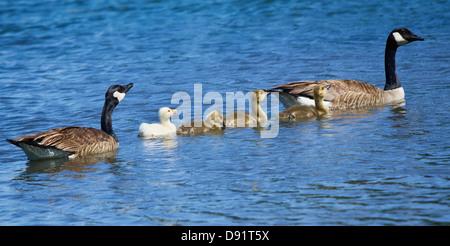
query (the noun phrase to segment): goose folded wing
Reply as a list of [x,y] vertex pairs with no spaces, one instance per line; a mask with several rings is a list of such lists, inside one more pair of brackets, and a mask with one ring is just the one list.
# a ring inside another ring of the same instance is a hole
[[59,128],[52,129],[48,131],[25,136],[19,137],[13,140],[33,145],[40,147],[53,147],[65,151],[74,153],[87,146],[97,145],[100,143],[105,143],[112,142],[114,139],[109,135],[101,130],[93,128],[85,127],[65,127]]
[[282,85],[278,85],[274,86],[274,89],[278,89],[291,95],[296,96],[302,96],[307,97],[312,99],[314,96],[314,88],[318,85],[331,85],[326,94],[324,98],[325,101],[333,101],[337,97],[347,92],[351,91],[359,93],[378,93],[382,90],[374,86],[361,81],[353,80],[323,80],[319,81],[310,81],[294,82]]

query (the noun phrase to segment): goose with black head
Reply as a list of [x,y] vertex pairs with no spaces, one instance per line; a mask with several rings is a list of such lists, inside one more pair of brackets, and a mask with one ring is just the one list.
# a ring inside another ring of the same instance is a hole
[[75,126],[55,128],[47,131],[19,137],[12,139],[7,139],[7,141],[21,148],[30,160],[34,160],[58,158],[62,158],[66,157],[73,158],[86,155],[106,152],[114,150],[119,146],[119,142],[112,128],[112,114],[115,108],[123,99],[128,91],[133,87],[133,83],[125,85],[111,85],[105,94],[105,100],[101,117],[101,130],[89,127],[79,127]]
[[396,72],[395,61],[396,52],[398,47],[415,41],[423,41],[424,39],[416,35],[406,28],[395,28],[389,35],[386,42],[385,53],[385,69],[386,81],[384,90],[364,82],[355,80],[332,80],[310,81],[294,82],[275,86],[267,91],[275,91],[280,93],[280,100],[285,107],[288,108],[293,105],[307,105],[314,106],[313,91],[317,85],[332,85],[324,99],[324,105],[329,109],[334,110],[355,108],[388,104],[398,102],[404,100],[405,93],[401,85]]

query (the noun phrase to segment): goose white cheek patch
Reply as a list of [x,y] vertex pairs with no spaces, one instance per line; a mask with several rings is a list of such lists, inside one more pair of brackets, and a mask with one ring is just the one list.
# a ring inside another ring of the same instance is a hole
[[115,92],[114,92],[113,96],[117,98],[119,102],[121,102],[125,96],[127,94],[123,93],[117,91]]
[[394,32],[393,35],[396,41],[399,46],[404,45],[408,43],[409,42],[405,39],[403,37],[400,33],[396,32]]

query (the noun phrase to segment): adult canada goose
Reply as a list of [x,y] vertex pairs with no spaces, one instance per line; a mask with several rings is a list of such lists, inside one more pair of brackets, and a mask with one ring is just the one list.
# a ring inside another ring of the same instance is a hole
[[170,121],[170,117],[176,113],[176,109],[171,109],[167,107],[163,107],[159,109],[159,113],[160,123],[154,123],[150,124],[146,123],[141,123],[138,136],[146,138],[162,136],[173,134],[176,132],[176,126]]
[[279,113],[279,120],[293,120],[301,118],[310,118],[316,116],[322,116],[327,114],[328,112],[326,108],[323,104],[323,98],[325,97],[327,90],[332,86],[328,85],[324,86],[325,85],[317,85],[314,89],[314,95],[315,107],[308,106],[304,105],[294,105],[283,111]]
[[216,110],[213,111],[207,115],[204,121],[196,121],[194,120],[186,123],[178,127],[176,131],[178,135],[196,135],[217,130],[223,129],[225,126],[223,115],[220,111]]
[[259,89],[257,89],[251,93],[251,98],[250,102],[251,106],[252,114],[244,112],[240,112],[236,111],[228,114],[225,118],[225,123],[226,127],[249,127],[263,126],[267,124],[268,120],[267,114],[261,108],[260,104],[267,96],[269,92]]
[[101,117],[101,130],[89,127],[67,127],[55,128],[44,132],[18,137],[14,139],[7,139],[7,141],[21,148],[30,160],[48,159],[55,158],[61,158],[66,157],[73,158],[90,154],[101,153],[111,151],[117,148],[119,144],[117,137],[114,132],[112,126],[112,113],[116,106],[122,101],[126,94],[133,85],[133,83],[124,86],[118,85],[112,85],[107,91],[105,95],[105,101]]
[[324,99],[324,105],[330,109],[344,109],[378,105],[387,104],[404,100],[404,91],[397,76],[395,66],[395,55],[398,47],[414,41],[423,41],[424,39],[416,35],[406,28],[397,28],[392,31],[387,38],[385,52],[385,68],[386,82],[384,90],[364,82],[353,80],[330,80],[312,81],[294,82],[282,85],[274,86],[274,89],[268,91],[276,91],[280,92],[280,100],[286,108],[296,104],[305,105],[314,105],[313,94],[314,87],[319,84],[324,85],[332,85]]

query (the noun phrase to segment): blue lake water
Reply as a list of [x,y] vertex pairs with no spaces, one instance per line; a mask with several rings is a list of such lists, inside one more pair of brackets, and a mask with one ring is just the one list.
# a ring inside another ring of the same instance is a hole
[[[450,225],[450,119],[449,108],[450,84],[450,1],[212,1],[37,1],[0,1],[0,82],[3,89],[0,98],[0,161],[0,225]],[[259,128],[226,129],[223,134],[143,140],[137,137],[140,122],[158,122],[157,110],[162,106],[178,107],[170,102],[174,92],[181,91],[194,95],[194,84],[201,84],[203,92],[246,92],[288,82],[327,79],[357,79],[384,88],[384,51],[387,34],[396,27],[406,27],[426,40],[399,47],[397,54],[397,72],[406,93],[405,104],[349,112],[317,120],[281,123],[276,138],[261,138]],[[63,126],[87,126],[99,128],[105,90],[112,84],[131,83],[135,84],[113,114],[113,126],[121,145],[116,152],[73,161],[61,160],[29,162],[22,150],[3,140]]]

